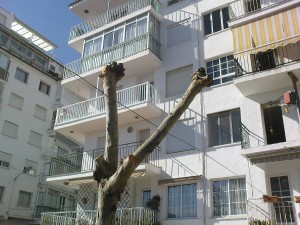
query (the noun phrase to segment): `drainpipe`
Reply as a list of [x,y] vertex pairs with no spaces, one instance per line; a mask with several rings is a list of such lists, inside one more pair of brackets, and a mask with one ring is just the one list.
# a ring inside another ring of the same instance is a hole
[[298,92],[297,85],[298,80],[294,73],[291,71],[287,73],[290,78],[291,78],[293,86],[293,88],[297,97],[296,101],[298,116],[298,124],[300,120],[300,114],[299,116],[300,111],[300,107],[299,96]]

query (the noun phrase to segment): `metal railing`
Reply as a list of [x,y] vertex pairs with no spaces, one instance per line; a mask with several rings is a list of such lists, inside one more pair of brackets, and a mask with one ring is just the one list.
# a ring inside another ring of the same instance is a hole
[[108,11],[98,16],[88,20],[75,26],[71,28],[69,39],[70,41],[76,38],[95,30],[118,19],[135,12],[148,6],[152,6],[155,11],[159,13],[161,8],[161,3],[157,0],[131,0]]
[[292,197],[285,197],[280,199],[279,203],[270,203],[264,202],[260,199],[248,200],[247,203],[248,225],[296,225],[295,216],[295,202],[291,201]]
[[242,149],[247,149],[253,147],[264,145],[265,145],[265,142],[263,138],[257,135],[248,129],[245,125],[241,123],[241,145]]
[[233,19],[245,16],[245,15],[250,14],[263,9],[266,8],[276,5],[282,2],[287,1],[285,0],[238,0],[229,4],[230,19]]
[[[81,211],[76,211],[61,212],[43,213],[41,215],[41,225],[82,225],[80,224],[89,225],[94,225],[96,220],[97,210],[87,210]],[[157,221],[157,212],[151,209],[140,207],[134,207],[136,208],[131,208],[117,209],[115,216],[114,225],[122,225],[126,224],[131,225],[151,225]]]
[[300,60],[300,42],[296,42],[294,43],[288,44],[284,46],[280,46],[274,49],[270,49],[266,51],[251,54],[251,51],[247,52],[240,56],[235,58],[235,69],[236,77],[240,77],[246,75],[258,72],[260,72],[276,68],[277,67],[295,62]]
[[148,33],[142,35],[119,44],[115,45],[112,47],[104,50],[100,52],[81,59],[77,60],[66,65],[65,66],[63,76],[63,80],[71,77],[76,77],[77,74],[81,74],[87,72],[97,69],[106,64],[126,58],[148,49],[152,51],[156,56],[160,57],[160,43],[155,39]]
[[[55,126],[61,125],[67,123],[74,122],[79,120],[86,119],[91,117],[98,116],[105,113],[105,104],[104,95],[99,97],[95,98],[57,109],[57,112]],[[140,104],[149,102],[154,104],[158,104],[158,94],[156,89],[150,83],[146,82],[146,83],[141,84],[128,88],[117,91],[117,99],[119,103],[117,105],[118,109],[124,108],[124,106],[129,107]]]
[[[95,159],[99,156],[104,154],[104,148],[100,149],[97,149],[83,152],[83,153],[74,154],[56,157],[52,157],[50,165],[50,176],[57,175],[82,172],[93,171],[96,167]],[[124,144],[118,146],[119,152],[119,163],[121,163],[121,160],[127,157],[135,151],[142,143],[140,142],[135,142],[133,143]],[[152,153],[148,155],[144,162],[144,163],[148,163],[153,165],[157,167],[159,166],[159,159],[160,151],[157,147]]]

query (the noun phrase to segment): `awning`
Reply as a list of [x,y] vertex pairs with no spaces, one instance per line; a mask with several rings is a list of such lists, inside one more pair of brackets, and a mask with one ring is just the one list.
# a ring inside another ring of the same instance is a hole
[[269,49],[273,49],[279,46],[282,46],[299,41],[300,39],[300,6],[280,12],[274,15],[271,15],[266,17],[246,24],[238,27],[232,28],[234,48],[234,53],[236,57],[239,57],[247,54],[253,54],[261,51],[265,51]]

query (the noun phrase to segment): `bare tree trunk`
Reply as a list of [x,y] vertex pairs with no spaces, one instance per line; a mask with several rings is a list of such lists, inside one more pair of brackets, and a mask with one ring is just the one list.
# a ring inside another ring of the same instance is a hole
[[[103,71],[103,77],[117,76],[116,77],[115,81],[108,81],[103,82],[104,90],[107,89],[107,93],[108,97],[106,106],[107,116],[107,130],[105,157],[101,156],[96,159],[97,167],[94,173],[94,178],[98,183],[99,188],[98,199],[98,205],[96,225],[113,225],[114,218],[118,202],[120,201],[120,196],[127,184],[130,177],[138,165],[157,147],[190,104],[198,93],[206,86],[212,82],[205,73],[205,69],[201,68],[192,75],[192,82],[191,84],[174,110],[168,115],[157,129],[148,140],[145,141],[134,153],[124,160],[121,166],[117,169],[115,162],[118,162],[118,139],[116,95],[110,92],[116,91],[116,83],[124,74],[124,70],[121,64],[114,63],[111,65],[106,67]],[[122,71],[120,76],[120,72],[115,72],[116,68],[119,68],[118,71]],[[113,85],[115,87],[108,87]]]

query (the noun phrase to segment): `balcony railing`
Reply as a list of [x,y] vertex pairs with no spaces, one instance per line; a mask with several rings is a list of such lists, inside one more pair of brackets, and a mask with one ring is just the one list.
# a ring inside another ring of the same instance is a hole
[[70,41],[85,34],[95,30],[118,19],[135,12],[148,6],[152,6],[156,12],[160,13],[161,3],[157,0],[132,0],[128,2],[110,10],[96,17],[86,21],[82,23],[71,28],[70,36],[69,39]]
[[[95,98],[57,109],[57,113],[55,126],[61,125],[67,123],[68,123],[101,115],[105,113],[105,104],[104,95],[99,97]],[[150,102],[148,103],[158,104],[158,94],[155,88],[149,83],[147,82],[142,84],[132,87],[117,91],[118,109],[124,108],[124,106],[131,107],[140,104]]]
[[273,69],[277,67],[295,62],[300,60],[300,41],[293,43],[278,47],[274,49],[270,49],[266,51],[251,54],[251,51],[245,53],[240,56],[235,58],[235,69],[236,77],[240,77],[245,75],[263,71]]
[[241,123],[241,145],[242,149],[247,149],[253,147],[265,145],[265,142],[263,138],[250,131],[245,125]]
[[285,0],[238,0],[229,4],[230,18],[233,19],[245,16],[245,15],[250,14],[257,11],[261,10],[268,7],[273,6],[282,2],[287,1]]
[[[57,175],[72,173],[85,172],[94,170],[96,166],[95,159],[99,156],[104,154],[104,149],[96,149],[81,153],[55,157],[51,159],[50,168],[50,176]],[[119,145],[119,164],[121,160],[127,157],[135,151],[142,143],[140,142],[131,143]],[[159,155],[160,153],[159,148],[157,148],[149,155],[148,155],[144,162],[151,164],[157,167],[159,166]]]
[[98,53],[75,61],[66,65],[64,71],[63,76],[63,80],[72,77],[76,77],[76,74],[80,74],[91,71],[98,68],[113,61],[117,61],[131,56],[148,49],[152,51],[156,56],[160,57],[160,43],[155,39],[148,33],[142,35],[119,44],[112,47],[104,50]]
[[248,222],[249,225],[260,225],[264,224],[269,225],[296,225],[295,216],[295,202],[292,201],[293,197],[281,197],[278,203],[271,203],[263,202],[263,199],[248,200],[247,204]]
[[[51,213],[42,213],[41,220],[41,225],[68,225],[66,224],[79,225],[83,224],[86,225],[94,225],[96,220],[97,210],[86,210],[84,211],[75,211]],[[115,217],[114,225],[121,225],[125,224],[136,225],[151,225],[157,221],[157,212],[151,209],[140,207],[134,207],[136,208],[131,208],[117,209]]]

